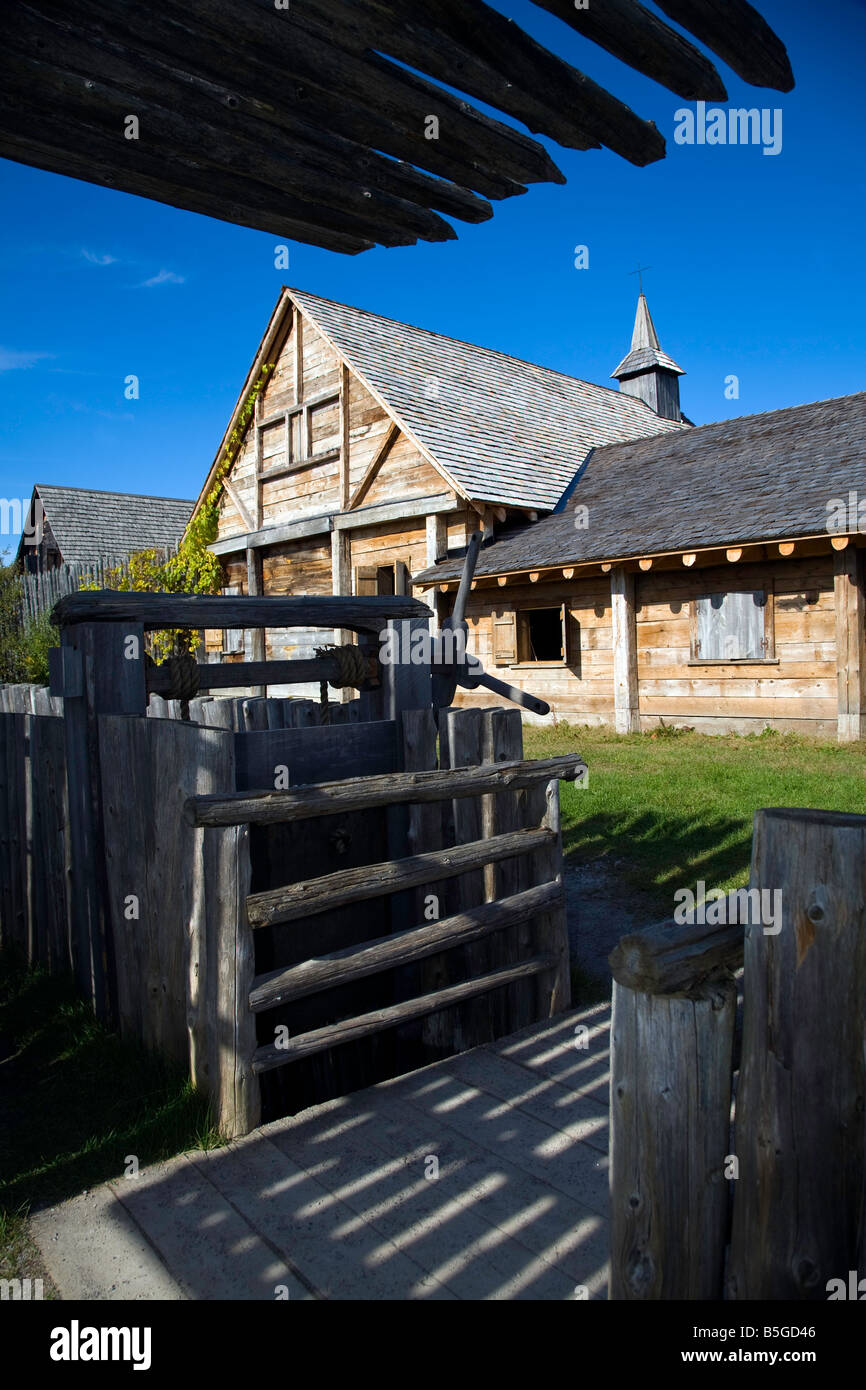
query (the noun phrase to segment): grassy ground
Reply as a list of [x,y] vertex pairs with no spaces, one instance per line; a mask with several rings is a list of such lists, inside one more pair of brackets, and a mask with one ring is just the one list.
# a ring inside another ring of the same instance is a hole
[[704,880],[708,888],[733,888],[748,880],[753,814],[760,807],[806,807],[866,814],[866,743],[839,745],[790,734],[715,737],[671,731],[618,736],[605,729],[563,724],[525,729],[525,755],[539,757],[578,751],[590,767],[585,790],[566,783],[562,788],[563,848],[573,864],[607,857],[625,885],[644,895],[661,918],[672,914],[674,890]]
[[0,1278],[32,1273],[25,1218],[29,1208],[56,1202],[122,1173],[128,1155],[136,1155],[141,1166],[195,1147],[209,1147],[219,1142],[206,1103],[192,1089],[186,1075],[102,1028],[75,995],[70,981],[26,970],[10,956],[0,956]]

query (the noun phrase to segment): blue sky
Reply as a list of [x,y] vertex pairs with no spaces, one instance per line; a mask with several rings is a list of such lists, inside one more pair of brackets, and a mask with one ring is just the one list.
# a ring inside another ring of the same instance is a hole
[[[866,49],[866,8],[862,0],[836,0],[820,7],[804,0],[758,0],[759,7],[787,45],[798,84],[790,95],[750,88],[719,62],[732,105],[783,109],[783,146],[778,156],[765,156],[759,147],[677,146],[672,139],[679,99],[605,54],[527,0],[500,0],[498,8],[657,124],[668,141],[668,158],[641,171],[607,151],[565,151],[545,141],[568,180],[566,186],[533,185],[525,196],[494,205],[493,220],[475,227],[457,224],[458,242],[367,252],[351,258],[292,243],[288,272],[273,268],[278,238],[0,160],[0,419],[0,497],[27,497],[35,481],[194,498],[202,483],[282,282],[514,354],[602,384],[628,348],[637,292],[635,264],[649,265],[644,286],[663,346],[689,373],[681,383],[683,410],[698,424],[860,390],[865,386],[863,345],[866,201],[864,193],[862,54]],[[140,400],[124,400],[124,378],[140,378]],[[574,269],[576,245],[589,247],[589,270]],[[725,379],[739,377],[739,400],[725,399]]]

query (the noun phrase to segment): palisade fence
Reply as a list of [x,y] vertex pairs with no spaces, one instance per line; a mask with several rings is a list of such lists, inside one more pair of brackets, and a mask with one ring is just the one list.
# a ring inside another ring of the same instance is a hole
[[[62,640],[52,662],[52,693],[8,686],[0,694],[0,938],[51,969],[72,969],[81,993],[120,1033],[181,1062],[212,1103],[221,1128],[231,1135],[516,1030],[569,1006],[568,948],[558,812],[559,780],[579,777],[586,767],[576,754],[540,761],[524,760],[519,710],[433,708],[431,667],[389,666],[372,655],[355,664],[357,700],[174,696],[175,680],[143,661],[146,631],[168,627],[348,629],[373,654],[389,622],[428,622],[428,610],[413,598],[196,598],[107,592],[70,594],[55,612]],[[332,654],[306,660],[197,665],[199,686],[304,684],[339,677]]]
[[[79,591],[83,587],[101,589],[108,587],[108,580],[129,574],[129,558],[126,554],[115,557],[104,557],[91,562],[65,562],[57,567],[34,573],[23,572],[21,576],[21,614],[24,623],[35,619],[43,612],[50,611],[62,597]],[[178,551],[176,546],[156,548],[156,559],[163,563]]]

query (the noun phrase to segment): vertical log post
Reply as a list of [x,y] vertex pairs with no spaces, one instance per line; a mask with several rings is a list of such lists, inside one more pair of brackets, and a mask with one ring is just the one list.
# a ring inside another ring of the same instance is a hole
[[850,544],[843,551],[834,551],[834,580],[837,681],[837,738],[839,742],[856,740],[866,737],[866,568],[863,551]]
[[732,1053],[736,1004],[734,981],[727,972],[720,972],[686,994],[649,994],[618,982],[614,969],[610,1105],[611,1300],[721,1299],[728,1215],[725,1161],[729,1146]]
[[64,702],[64,728],[67,766],[73,948],[77,983],[82,996],[90,1000],[99,1018],[110,1019],[114,1013],[113,964],[103,832],[97,717],[105,713],[146,715],[147,705],[143,625],[132,622],[82,622],[65,625],[61,632],[63,690]]
[[[751,887],[761,891],[765,923],[747,928],[745,950],[745,998],[742,1060],[737,1102],[735,1147],[740,1174],[735,1186],[728,1297],[736,1299],[827,1299],[830,1279],[848,1280],[850,1270],[857,1270],[864,1195],[864,1098],[866,1094],[863,1029],[866,1006],[866,817],[810,810],[772,809],[755,812]],[[775,907],[781,908],[769,931],[767,919]]]
[[615,729],[617,733],[640,732],[640,727],[635,608],[635,575],[618,566],[611,570],[610,580],[611,591]]

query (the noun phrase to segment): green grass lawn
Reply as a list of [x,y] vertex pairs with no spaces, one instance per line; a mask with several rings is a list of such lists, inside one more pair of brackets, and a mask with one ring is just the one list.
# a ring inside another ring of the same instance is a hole
[[542,757],[568,752],[580,752],[590,768],[587,788],[562,784],[563,846],[571,863],[584,863],[604,856],[617,864],[625,886],[645,894],[660,918],[672,915],[674,890],[704,880],[708,887],[728,889],[748,881],[754,810],[764,807],[806,807],[866,814],[866,742],[840,745],[789,734],[766,733],[759,736],[712,736],[663,730],[658,734],[614,735],[609,729],[562,724],[524,729],[525,756]]
[[98,1024],[89,1009],[75,995],[71,981],[24,968],[14,957],[0,955],[0,1277],[13,1277],[27,1254],[23,1219],[29,1207],[56,1202],[124,1172],[126,1157],[135,1154],[141,1166],[195,1147],[207,1147],[219,1142],[206,1102],[194,1092],[185,1073],[165,1064],[138,1046],[127,1044]]

